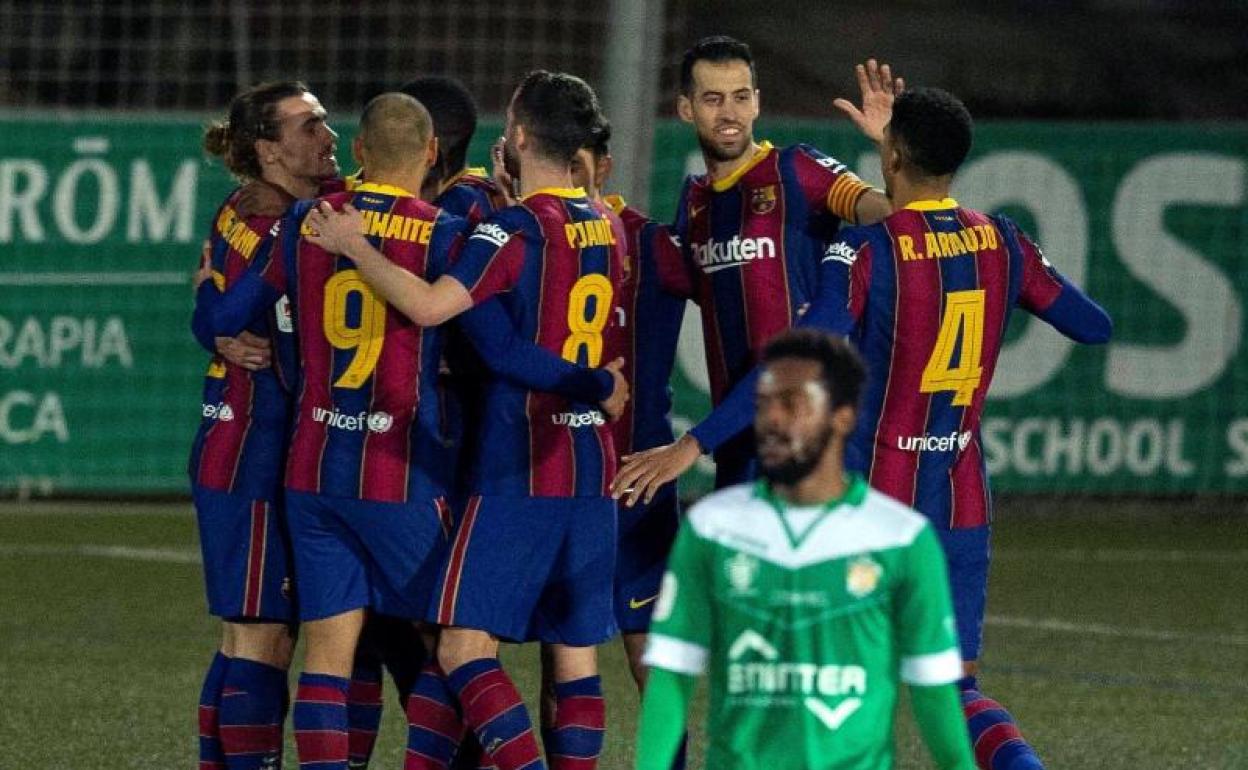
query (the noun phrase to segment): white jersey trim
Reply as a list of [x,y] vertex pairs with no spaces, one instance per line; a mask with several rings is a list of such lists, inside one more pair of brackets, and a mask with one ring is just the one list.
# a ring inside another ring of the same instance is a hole
[[795,569],[864,552],[901,548],[911,545],[928,522],[922,514],[880,493],[870,489],[859,506],[840,506],[815,526],[815,536],[804,538],[797,548],[792,547],[778,515],[768,502],[755,496],[751,484],[742,484],[712,493],[691,508],[688,515],[690,526],[699,537],[749,554],[789,569]]
[[707,649],[700,645],[661,634],[650,633],[643,659],[644,665],[660,668],[682,674],[693,676],[700,675],[705,670],[708,654]]
[[901,658],[900,677],[903,682],[913,685],[930,686],[953,683],[962,677],[963,672],[960,654],[954,647],[942,652]]

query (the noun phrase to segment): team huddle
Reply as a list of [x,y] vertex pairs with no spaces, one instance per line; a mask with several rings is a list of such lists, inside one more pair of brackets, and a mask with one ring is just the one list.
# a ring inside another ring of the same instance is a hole
[[[958,100],[940,89],[910,89],[874,60],[857,68],[862,104],[835,103],[880,150],[887,191],[875,190],[818,149],[754,141],[758,97],[750,48],[728,37],[699,40],[682,59],[678,114],[695,128],[708,173],[686,179],[674,224],[657,222],[605,192],[612,165],[609,124],[591,87],[572,74],[533,71],[514,89],[491,171],[466,163],[477,115],[471,95],[455,80],[428,76],[376,97],[364,108],[352,150],[359,171],[343,178],[325,108],[301,83],[265,83],[242,92],[204,142],[243,183],[220,206],[197,278],[193,333],[212,354],[190,466],[211,613],[223,620],[222,643],[204,679],[200,707],[200,770],[279,767],[288,710],[301,768],[367,767],[381,719],[383,669],[393,679],[409,725],[404,768],[596,768],[608,727],[596,648],[620,634],[643,705],[635,756],[645,770],[685,767],[686,716],[697,676],[710,677],[707,768],[891,768],[893,713],[902,681],[929,752],[941,769],[1034,770],[1043,766],[1001,705],[980,694],[975,677],[987,579],[990,503],[978,420],[1012,308],[1018,305],[1080,342],[1108,340],[1109,317],[1056,271],[1012,221],[959,206],[947,192],[971,145],[971,118]],[[686,301],[700,308],[714,411],[684,437],[673,436],[668,385]],[[521,694],[498,660],[500,642],[542,644],[541,749]],[[674,479],[705,452],[714,452],[719,490],[681,514]],[[306,649],[292,708],[287,680],[297,628]]]

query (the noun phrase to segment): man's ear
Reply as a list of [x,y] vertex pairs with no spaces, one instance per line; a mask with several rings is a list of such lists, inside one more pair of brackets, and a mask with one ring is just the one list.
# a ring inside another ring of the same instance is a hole
[[692,102],[690,98],[683,94],[677,95],[677,112],[682,121],[688,123],[692,123],[694,119]]
[[836,434],[841,437],[848,438],[853,432],[856,424],[857,414],[857,410],[852,406],[848,404],[844,404],[834,410],[832,414],[833,427]]
[[431,136],[426,152],[426,168],[431,169],[435,168],[438,162],[438,151],[439,145],[437,136]]
[[603,155],[597,159],[595,173],[595,182],[600,191],[606,189],[608,180],[613,169],[613,158],[609,153]]
[[259,164],[262,168],[277,161],[277,142],[270,140],[260,138],[255,141],[254,147]]
[[517,153],[523,150],[527,150],[527,133],[523,125],[517,123],[513,128],[514,146]]
[[359,168],[365,168],[366,165],[364,157],[364,153],[362,137],[357,134],[352,141],[352,153],[353,159]]

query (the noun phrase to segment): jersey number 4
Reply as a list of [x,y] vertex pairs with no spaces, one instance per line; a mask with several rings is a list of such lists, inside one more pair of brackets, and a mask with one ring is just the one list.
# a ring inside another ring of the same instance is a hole
[[[610,310],[614,289],[608,278],[601,274],[591,273],[580,278],[572,287],[568,301],[568,324],[569,332],[562,349],[562,358],[573,363],[580,363],[580,351],[584,349],[586,356],[585,366],[596,367],[600,365],[603,347],[603,330],[610,316]],[[594,303],[590,309],[591,298]]]
[[[357,270],[349,269],[334,274],[325,284],[323,323],[325,335],[332,346],[341,350],[356,350],[355,354],[347,367],[334,383],[335,387],[357,389],[367,382],[378,362],[383,347],[386,324],[386,305],[360,276]],[[358,322],[355,326],[348,325],[348,314],[353,295],[357,296]]]
[[985,292],[981,289],[950,292],[946,297],[946,304],[935,346],[923,372],[919,388],[922,393],[953,391],[955,395],[952,402],[953,406],[969,406],[981,382],[983,372],[981,361]]

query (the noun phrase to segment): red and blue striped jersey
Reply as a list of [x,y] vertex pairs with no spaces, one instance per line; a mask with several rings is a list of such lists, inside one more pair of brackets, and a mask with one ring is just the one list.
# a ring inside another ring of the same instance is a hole
[[[283,462],[290,417],[290,397],[271,368],[253,372],[214,355],[204,379],[201,423],[194,440],[189,463],[189,475],[194,484],[219,491],[244,495],[253,499],[274,499],[281,487]],[[214,216],[210,244],[213,279],[197,296],[197,305],[210,305],[228,287],[238,282],[255,256],[267,248],[276,218],[259,216],[242,219],[235,208],[241,188],[228,196]],[[262,337],[288,336],[291,329],[284,302],[279,301],[276,310],[258,315],[245,328]],[[196,336],[207,349],[214,349],[214,335],[193,322]]]
[[616,298],[616,315],[610,326],[612,334],[604,361],[623,355],[625,362],[623,374],[631,389],[629,401],[621,418],[611,424],[616,452],[620,456],[669,443],[674,439],[671,422],[672,394],[669,384],[687,297],[692,293],[687,271],[679,270],[681,255],[670,229],[630,207],[618,196],[605,196],[603,201],[621,221],[627,240],[627,263],[622,275]]
[[[856,429],[846,446],[846,468],[866,474],[872,486],[926,514],[938,528],[980,527],[990,520],[990,495],[980,433],[982,410],[1014,306],[1021,307],[1077,342],[1096,344],[1108,341],[1113,326],[1106,312],[1057,272],[1033,242],[1010,219],[959,207],[953,200],[915,202],[872,226],[847,228],[827,250],[821,268],[819,295],[797,324],[849,335],[864,356],[868,372]],[[697,428],[713,447],[746,428],[752,419],[756,369]]]
[[732,386],[747,374],[760,359],[763,347],[775,334],[793,325],[800,309],[812,300],[818,288],[818,265],[827,244],[833,240],[841,220],[853,221],[857,201],[870,188],[839,162],[804,144],[778,150],[765,141],[755,156],[731,176],[712,182],[706,175],[688,178],[682,191],[675,227],[695,278],[694,298],[701,307],[712,402],[718,404]]
[[[625,235],[577,189],[541,189],[478,225],[449,273],[468,289],[475,304],[497,296],[520,338],[572,363],[594,368],[604,362],[604,343],[624,260]],[[478,435],[471,485],[474,493],[489,495],[557,497],[599,497],[605,495],[615,472],[616,458],[607,421],[596,404],[580,402],[555,393],[534,391],[511,378],[498,377],[490,381],[482,427]]]
[[463,170],[449,180],[433,203],[452,214],[464,218],[472,228],[474,226],[508,205],[502,190],[489,176],[485,168],[471,167]]
[[[288,292],[298,340],[299,373],[286,476],[287,488],[329,496],[399,503],[443,494],[440,443],[436,442],[440,408],[434,390],[441,343],[438,329],[416,325],[374,293],[348,258],[329,254],[300,236],[301,221],[315,201],[301,201],[281,220],[275,246],[253,264],[254,280],[236,296],[224,295],[225,315],[213,323],[220,329],[270,295]],[[363,182],[352,191],[324,197],[336,210],[349,202],[364,214],[365,235],[389,260],[416,275],[432,280],[444,272],[465,234],[466,223],[396,187]]]
[[867,362],[869,374],[856,431],[846,449],[846,466],[866,472],[872,486],[926,514],[938,527],[963,528],[987,525],[991,516],[990,494],[980,434],[981,415],[1013,308],[1017,306],[1043,319],[1077,342],[1098,343],[1108,340],[1112,324],[1102,309],[1066,280],[1047,262],[1040,250],[1010,219],[960,207],[951,199],[915,202],[873,226],[847,230],[840,242],[830,247],[825,263],[833,274],[843,275],[844,263],[849,263],[846,309],[853,322],[853,337]]

